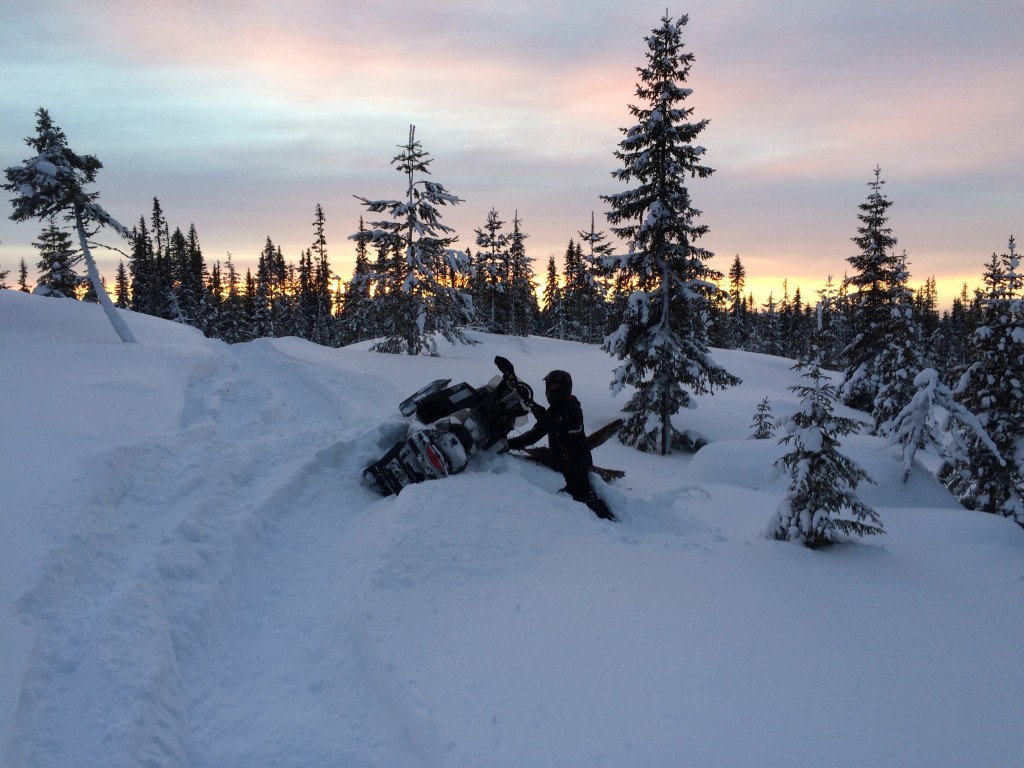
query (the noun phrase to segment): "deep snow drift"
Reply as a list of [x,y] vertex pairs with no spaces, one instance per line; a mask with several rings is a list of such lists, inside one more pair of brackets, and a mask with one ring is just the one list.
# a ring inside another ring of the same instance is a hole
[[595,451],[596,463],[626,470],[626,478],[600,489],[623,523],[604,523],[558,491],[561,476],[507,456],[479,455],[464,474],[381,499],[362,485],[359,471],[406,431],[396,403],[423,384],[442,376],[481,385],[494,374],[493,356],[505,355],[534,386],[551,367],[571,370],[590,429],[613,419],[625,401],[607,390],[615,362],[596,348],[544,339],[477,336],[478,346],[445,347],[441,358],[386,357],[360,348],[331,350],[288,338],[227,347],[182,326],[128,313],[138,345],[121,345],[99,307],[0,290],[0,387],[5,413],[0,450],[0,757],[9,768],[87,766],[305,766],[521,768],[580,766],[1018,766],[1024,747],[1024,534],[1010,521],[961,509],[923,468],[902,485],[899,452],[873,437],[849,438],[842,448],[878,481],[860,493],[881,515],[887,534],[816,552],[762,536],[786,486],[771,470],[784,445],[747,439],[757,403],[767,394],[777,417],[795,408],[790,361],[722,350],[715,357],[745,384],[701,401],[680,420],[714,442],[695,456],[645,456],[612,442]]

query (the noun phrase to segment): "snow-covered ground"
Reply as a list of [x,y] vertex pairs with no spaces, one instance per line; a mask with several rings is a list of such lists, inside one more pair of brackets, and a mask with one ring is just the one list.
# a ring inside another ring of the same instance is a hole
[[481,385],[494,374],[493,356],[504,355],[535,386],[551,367],[571,370],[590,429],[613,419],[625,401],[607,390],[614,361],[596,348],[544,339],[478,336],[478,346],[445,347],[442,358],[385,356],[362,347],[333,350],[286,338],[226,347],[188,328],[138,315],[125,315],[140,343],[121,344],[98,306],[0,291],[0,390],[4,411],[0,457],[0,761],[8,768],[297,766],[523,768],[582,766],[1017,767],[1024,751],[1024,532],[1008,520],[962,510],[922,468],[902,485],[899,453],[874,437],[849,438],[842,448],[878,481],[860,493],[881,515],[887,534],[814,552],[762,536],[786,485],[771,469],[784,446],[747,439],[757,403],[767,394],[777,417],[795,409],[790,361],[721,350],[715,357],[744,384],[700,401],[684,422],[714,442],[695,456],[643,456],[612,441],[595,452],[596,463],[626,470],[626,479],[599,488],[623,522],[605,523],[558,491],[561,476],[507,456],[479,455],[463,475],[410,487],[398,497],[380,498],[361,484],[361,469],[405,433],[397,402],[439,376]]

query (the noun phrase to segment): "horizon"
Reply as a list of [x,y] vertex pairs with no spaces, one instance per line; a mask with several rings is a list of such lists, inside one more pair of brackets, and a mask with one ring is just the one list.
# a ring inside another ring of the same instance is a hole
[[[130,227],[159,200],[172,229],[195,224],[208,264],[231,257],[241,270],[254,266],[268,235],[291,263],[312,243],[313,208],[323,205],[332,269],[347,281],[355,251],[348,240],[365,211],[354,197],[399,198],[403,185],[389,162],[414,123],[435,180],[465,202],[441,212],[465,250],[494,207],[507,223],[518,211],[539,280],[552,254],[560,266],[567,243],[596,216],[598,229],[610,233],[600,196],[623,191],[611,178],[621,129],[632,124],[627,105],[635,101],[636,67],[646,64],[644,39],[667,10],[662,3],[626,8],[613,0],[545,2],[373,6],[349,2],[268,3],[243,11],[224,4],[114,1],[97,8],[53,8],[46,2],[19,6],[0,33],[0,59],[11,78],[0,98],[0,162],[5,168],[25,160],[36,108],[46,107],[78,153],[96,155],[104,165],[94,189],[111,215]],[[688,81],[694,120],[711,120],[700,139],[715,174],[688,187],[710,231],[700,244],[716,254],[710,264],[723,274],[738,253],[758,305],[781,293],[784,280],[807,296],[844,273],[874,168],[880,165],[898,249],[907,251],[915,290],[934,276],[941,306],[980,284],[985,260],[1005,249],[1024,209],[1024,144],[1015,131],[1024,113],[1017,91],[1024,63],[1009,54],[1024,20],[1024,7],[1002,0],[965,7],[953,0],[922,5],[842,0],[780,8],[749,2],[718,4],[700,0],[668,13],[687,13],[684,48],[696,57]],[[0,265],[15,275],[22,257],[33,273],[39,224],[16,224],[0,216]],[[99,268],[111,282],[119,257],[97,252]]]

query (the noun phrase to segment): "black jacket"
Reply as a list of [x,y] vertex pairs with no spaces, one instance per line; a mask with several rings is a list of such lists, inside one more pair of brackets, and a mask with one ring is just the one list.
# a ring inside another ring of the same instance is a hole
[[547,434],[551,455],[551,467],[562,472],[588,471],[592,464],[592,455],[587,443],[581,405],[573,395],[546,408],[538,405],[533,412],[537,423],[525,433],[510,440],[508,444],[511,449],[520,449],[533,444]]

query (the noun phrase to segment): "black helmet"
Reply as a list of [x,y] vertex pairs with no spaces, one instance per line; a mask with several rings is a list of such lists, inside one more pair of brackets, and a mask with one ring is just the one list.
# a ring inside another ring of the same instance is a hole
[[548,404],[568,398],[572,393],[572,379],[570,374],[563,370],[556,369],[547,374],[544,378],[545,384],[545,393]]

